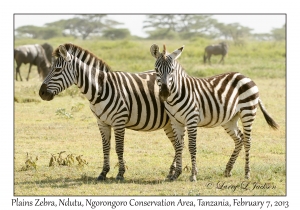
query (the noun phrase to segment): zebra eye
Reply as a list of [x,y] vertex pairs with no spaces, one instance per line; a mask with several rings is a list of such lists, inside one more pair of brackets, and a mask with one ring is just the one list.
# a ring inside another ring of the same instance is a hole
[[60,72],[62,69],[62,67],[56,67],[55,70],[55,72]]

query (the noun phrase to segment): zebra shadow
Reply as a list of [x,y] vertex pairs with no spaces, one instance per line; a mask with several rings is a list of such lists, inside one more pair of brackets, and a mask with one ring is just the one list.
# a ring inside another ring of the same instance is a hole
[[97,177],[93,176],[82,175],[81,177],[77,178],[65,178],[67,177],[56,178],[50,179],[52,178],[47,178],[39,180],[26,181],[20,182],[15,183],[15,185],[21,186],[25,186],[32,185],[37,186],[40,188],[68,188],[85,185],[98,185],[105,184],[103,185],[114,184],[130,184],[151,185],[158,185],[166,182],[170,182],[166,179],[159,179],[155,178],[151,179],[147,178],[126,178],[123,180],[116,180],[115,177],[108,177],[104,180],[101,181],[97,180]]
[[110,177],[103,181],[100,181],[96,180],[97,184],[117,184],[115,183],[122,184],[130,184],[147,185],[158,185],[162,184],[166,182],[170,182],[169,180],[165,179],[161,178],[163,179],[152,178],[154,179],[144,178],[126,178],[123,180],[117,180],[113,177]]

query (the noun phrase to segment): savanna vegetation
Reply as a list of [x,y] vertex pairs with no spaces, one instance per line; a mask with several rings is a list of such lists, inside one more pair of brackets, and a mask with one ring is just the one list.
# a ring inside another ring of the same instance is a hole
[[[252,167],[250,180],[244,180],[244,151],[241,152],[232,171],[233,175],[229,179],[222,176],[225,166],[234,148],[234,142],[221,127],[208,129],[198,127],[197,144],[197,163],[198,169],[197,182],[193,183],[189,181],[189,175],[190,159],[186,141],[183,157],[183,165],[185,169],[179,179],[173,182],[165,180],[174,155],[173,147],[162,130],[153,132],[139,132],[126,130],[124,156],[127,168],[124,181],[120,182],[115,180],[118,171],[114,140],[112,135],[111,166],[111,171],[107,174],[108,180],[101,182],[96,181],[103,163],[102,145],[100,135],[95,118],[89,108],[89,103],[81,94],[74,85],[54,98],[52,102],[42,101],[38,95],[39,88],[42,82],[34,66],[28,82],[14,81],[14,195],[178,195],[286,195],[286,54],[285,41],[248,41],[241,45],[236,45],[230,42],[229,54],[225,59],[225,65],[217,64],[221,57],[212,56],[212,65],[203,65],[204,46],[219,42],[203,38],[194,38],[187,40],[121,40],[117,41],[97,40],[85,40],[73,38],[53,38],[46,41],[55,48],[62,43],[71,42],[89,50],[104,60],[116,71],[139,72],[152,69],[154,65],[154,60],[149,51],[151,45],[155,43],[161,46],[165,43],[169,53],[185,44],[184,51],[179,61],[189,74],[198,77],[204,77],[231,71],[238,71],[253,79],[259,88],[261,98],[270,114],[280,126],[279,130],[275,131],[269,128],[260,110],[254,123],[250,161]],[[44,43],[46,40],[28,39],[15,39],[15,46],[26,44]],[[21,74],[25,76],[28,70],[28,65],[22,65]]]
[[[44,39],[46,40],[61,36],[66,37],[68,36],[84,40],[88,40],[93,38],[102,39],[120,40],[121,39],[149,39],[153,40],[158,39],[189,39],[197,37],[212,39],[224,38],[232,40],[236,44],[243,44],[247,39],[262,40],[272,40],[281,41],[285,40],[286,34],[286,24],[285,24],[279,28],[274,28],[268,33],[254,33],[252,28],[244,26],[237,22],[228,24],[220,22],[213,15],[195,14],[153,14],[145,15],[142,28],[148,36],[142,37],[132,35],[128,28],[122,28],[123,23],[114,20],[114,15],[98,14],[78,14],[71,18],[59,20],[54,22],[47,23],[42,26],[27,25],[21,26],[15,29],[15,35],[17,38],[28,37],[36,39]],[[144,18],[140,15],[137,15],[133,18]],[[285,15],[279,15],[284,19]]]

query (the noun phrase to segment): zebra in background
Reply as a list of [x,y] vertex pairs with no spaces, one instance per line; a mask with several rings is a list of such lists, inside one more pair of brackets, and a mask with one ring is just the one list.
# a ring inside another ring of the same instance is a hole
[[[269,116],[260,99],[258,88],[252,80],[239,73],[227,73],[206,78],[196,78],[188,75],[176,59],[182,54],[183,46],[171,53],[167,53],[165,45],[161,54],[158,47],[155,43],[150,49],[151,54],[156,59],[155,68],[159,90],[159,95],[165,104],[165,108],[170,118],[175,138],[175,150],[176,168],[171,180],[175,180],[182,172],[182,161],[183,139],[186,126],[189,140],[189,151],[191,156],[192,168],[191,181],[196,181],[197,168],[196,167],[196,143],[197,127],[204,127],[209,128],[218,126],[222,126],[235,142],[235,148],[226,166],[224,174],[227,177],[231,176],[231,171],[238,155],[244,144],[245,152],[245,179],[250,178],[250,167],[249,163],[251,140],[251,135],[252,125],[259,105],[267,122],[273,129],[277,129],[279,125]],[[243,131],[238,128],[238,120],[240,119],[242,123]]]
[[[155,83],[156,79],[154,70],[137,74],[122,72],[113,72],[109,66],[103,61],[87,50],[72,44],[65,44],[59,46],[53,53],[57,58],[53,64],[50,72],[40,87],[39,94],[42,99],[49,101],[56,95],[74,84],[77,85],[80,90],[89,101],[91,110],[97,119],[98,125],[102,138],[103,150],[104,158],[103,169],[97,180],[104,180],[110,169],[110,150],[111,128],[114,129],[116,145],[116,151],[119,163],[119,171],[116,180],[124,180],[125,167],[123,157],[125,128],[140,131],[151,131],[163,129],[175,148],[174,143],[174,136],[169,118],[165,111],[163,102],[160,101],[158,87]],[[175,168],[175,157],[171,166],[169,176],[172,175]]]

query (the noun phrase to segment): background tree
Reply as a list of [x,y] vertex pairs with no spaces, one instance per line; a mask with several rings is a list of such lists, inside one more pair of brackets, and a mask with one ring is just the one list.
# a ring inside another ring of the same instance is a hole
[[219,36],[222,37],[224,37],[226,39],[231,39],[235,42],[234,43],[238,45],[243,44],[245,39],[251,36],[251,32],[253,29],[246,27],[243,26],[238,23],[226,24],[221,23],[217,23],[214,25],[219,32]]
[[15,35],[21,37],[26,37],[37,38],[38,36],[38,32],[40,27],[35,26],[31,25],[26,25],[28,26],[23,26],[16,29],[15,31]]
[[254,39],[261,41],[265,41],[272,40],[272,35],[269,33],[255,33],[251,35],[255,38]]
[[173,33],[177,31],[177,16],[179,15],[147,15],[146,17],[147,19],[143,22],[144,24],[143,29],[144,29],[150,28],[151,29],[145,32],[151,36],[148,38],[164,39],[168,37],[169,33]]
[[[267,40],[286,40],[286,24],[280,28],[275,28],[269,33],[251,33],[252,29],[241,25],[238,23],[227,24],[218,22],[212,15],[176,14],[154,14],[152,15],[146,15],[146,19],[143,23],[143,29],[145,29],[149,39],[190,39],[194,37],[202,37],[210,39],[223,39],[232,41],[238,45],[243,45],[246,40],[250,38],[262,41]],[[41,27],[30,25],[20,27],[15,30],[15,37],[30,37],[36,39],[48,39],[60,36],[72,36],[76,38],[88,39],[94,36],[101,36],[108,39],[122,39],[132,37],[129,30],[124,28],[116,28],[116,26],[123,24],[109,18],[107,15],[101,14],[92,15],[88,14],[82,14],[80,15],[75,15],[74,18],[61,20],[45,24],[43,27]]]
[[58,36],[62,35],[61,34],[60,30],[54,27],[41,27],[29,25],[27,26],[23,26],[16,29],[16,36],[19,37],[30,37],[36,39],[49,39]]
[[271,30],[271,34],[274,39],[275,40],[279,41],[287,39],[286,38],[286,24],[284,25],[280,28],[275,28]]
[[149,34],[149,38],[160,38],[164,39],[165,38],[176,37],[180,37],[186,39],[190,38],[194,36],[202,37],[215,38],[218,34],[218,30],[216,30],[215,25],[218,21],[210,17],[213,15],[197,15],[185,14],[179,15],[168,14],[164,15],[147,15],[144,24],[143,29],[151,29],[146,32]]
[[178,30],[179,34],[180,32],[180,37],[186,39],[197,36],[198,37],[216,38],[217,36],[217,32],[215,28],[215,24],[217,24],[217,20],[216,20],[211,17],[213,15],[179,15]]
[[102,36],[109,39],[113,40],[118,39],[124,39],[130,37],[130,35],[131,35],[129,30],[124,28],[120,28],[122,29],[108,29],[104,31],[103,30],[103,34]]
[[70,27],[71,22],[70,20],[72,19],[66,19],[68,20],[62,19],[64,20],[55,21],[50,23],[46,23],[45,26],[46,27],[50,27],[57,28],[59,31],[60,29],[61,35],[65,36],[70,35],[76,37],[75,32],[74,32],[69,29]]
[[75,37],[80,37],[84,40],[90,36],[93,35],[101,35],[103,31],[108,29],[112,29],[114,26],[124,24],[107,18],[107,15],[93,15],[83,14],[81,15],[77,15],[73,18],[65,20],[62,20],[51,23],[45,24],[48,26],[56,27],[60,28],[63,32],[64,34],[68,34]]

